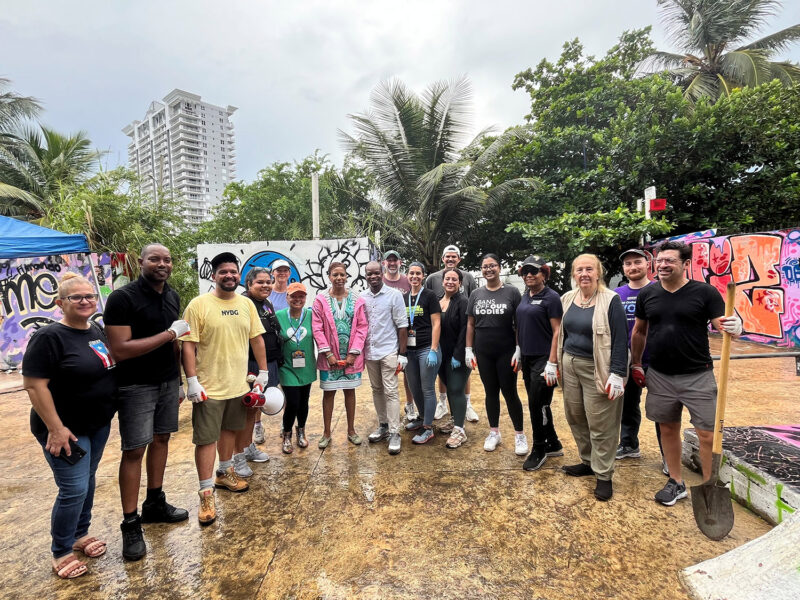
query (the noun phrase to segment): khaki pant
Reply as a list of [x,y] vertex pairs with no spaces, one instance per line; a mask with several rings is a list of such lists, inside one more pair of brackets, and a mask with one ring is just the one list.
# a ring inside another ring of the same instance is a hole
[[391,354],[379,360],[366,360],[366,366],[372,390],[373,399],[379,423],[388,423],[390,433],[397,433],[400,429],[400,410],[398,390],[398,377],[396,373],[397,361],[397,354]]
[[577,445],[581,460],[585,464],[589,464],[599,480],[611,480],[614,469],[616,452],[619,436],[623,402],[622,398],[610,401],[606,395],[598,390],[594,377],[594,364],[592,360],[564,353],[562,366],[565,415]]

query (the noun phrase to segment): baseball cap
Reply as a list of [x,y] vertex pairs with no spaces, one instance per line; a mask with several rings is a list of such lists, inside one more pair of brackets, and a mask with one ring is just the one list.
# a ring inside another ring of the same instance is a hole
[[643,257],[648,260],[651,260],[651,255],[646,251],[641,249],[635,248],[624,251],[619,257],[620,260],[623,260],[626,255],[630,254],[634,254]]
[[522,266],[520,268],[520,274],[524,276],[527,272],[531,272],[535,275],[546,264],[545,261],[532,255],[531,255],[524,259]]
[[450,253],[456,253],[460,258],[460,251],[458,247],[454,245],[449,245],[444,248],[444,249],[442,253],[443,258],[445,254]]
[[385,260],[386,260],[392,256],[396,257],[399,261],[401,258],[398,252],[394,250],[389,250],[384,253],[383,258]]
[[294,283],[289,284],[287,288],[287,296],[290,296],[297,292],[301,292],[305,295],[307,293],[306,288],[303,283],[296,282],[292,282]]
[[273,262],[271,266],[272,270],[275,270],[281,267],[291,268],[291,266],[288,261],[282,259],[278,259]]

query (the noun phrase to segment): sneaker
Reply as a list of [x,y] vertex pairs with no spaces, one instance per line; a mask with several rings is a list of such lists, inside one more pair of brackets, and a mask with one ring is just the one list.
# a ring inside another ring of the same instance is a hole
[[451,416],[438,427],[439,432],[445,435],[449,435],[453,431],[454,427],[454,422]]
[[382,422],[377,429],[368,435],[368,441],[371,443],[376,443],[388,438],[390,434],[388,424]]
[[563,466],[562,469],[567,475],[575,477],[580,477],[594,475],[594,473],[589,465],[583,463],[579,463],[574,465]]
[[261,422],[256,422],[254,426],[253,435],[253,441],[257,444],[263,444],[265,441],[265,433],[264,428]]
[[424,428],[419,434],[412,438],[412,443],[417,444],[424,444],[430,441],[434,438],[434,433],[432,428]]
[[626,445],[620,444],[616,452],[616,460],[627,458],[641,458],[641,453],[639,447],[634,448]]
[[434,421],[442,418],[449,412],[445,401],[439,400],[436,407],[434,415]]
[[291,432],[285,434],[283,439],[282,448],[282,452],[285,454],[290,454],[293,452],[293,448]]
[[613,493],[613,486],[611,480],[602,480],[598,479],[596,483],[596,487],[594,491],[595,498],[600,501],[608,501],[612,497]]
[[399,433],[396,432],[391,434],[389,438],[388,449],[389,454],[394,455],[399,454],[401,450],[401,437]]
[[295,427],[297,440],[297,444],[299,448],[303,449],[308,447],[308,441],[305,434],[304,427]]
[[141,526],[141,517],[137,514],[133,520],[128,521],[124,520],[120,526],[122,532],[123,544],[122,554],[124,559],[130,561],[136,561],[142,558],[146,553],[146,547]]
[[209,525],[216,519],[215,500],[214,492],[212,488],[208,488],[199,491],[200,500],[200,504],[198,512],[198,519],[201,525]]
[[254,473],[247,463],[244,452],[233,456],[233,468],[235,473],[238,477],[245,478],[251,477]]
[[501,443],[501,435],[499,431],[490,431],[489,435],[486,438],[484,444],[484,450],[488,452],[494,451],[496,449],[497,445]]
[[246,481],[236,474],[233,467],[229,467],[225,472],[216,471],[215,487],[219,489],[226,489],[226,490],[238,493],[247,491],[249,489],[249,485]]
[[539,469],[546,461],[548,454],[541,448],[535,447],[523,464],[523,470],[528,471],[534,471]]
[[473,408],[470,402],[468,400],[465,417],[468,422],[477,423],[479,420],[479,416]]
[[529,448],[528,444],[527,439],[524,433],[515,433],[515,454],[519,456],[524,456],[528,454]]
[[458,427],[454,427],[446,443],[446,447],[452,449],[458,448],[467,441],[467,437],[463,428]]
[[417,417],[411,420],[404,426],[407,431],[415,431],[423,427],[423,419]]
[[417,420],[419,417],[418,412],[414,403],[409,401],[405,406],[405,412],[407,420],[410,421]]
[[563,447],[560,441],[556,439],[556,440],[552,442],[548,441],[545,445],[545,452],[547,457],[559,457],[564,455]]
[[678,483],[670,477],[664,488],[655,494],[654,499],[661,504],[667,506],[673,506],[679,499],[686,498],[688,495],[686,488],[685,483]]
[[662,456],[662,466],[661,470],[663,474],[664,475],[668,477],[670,476],[669,468],[668,467],[665,459]]
[[245,457],[247,461],[259,463],[268,462],[270,458],[267,453],[257,448],[254,442],[244,450]]
[[181,508],[177,508],[166,502],[165,493],[162,491],[158,499],[154,501],[149,501],[145,500],[142,506],[141,519],[142,523],[173,523],[182,521],[188,519],[189,514],[187,510]]

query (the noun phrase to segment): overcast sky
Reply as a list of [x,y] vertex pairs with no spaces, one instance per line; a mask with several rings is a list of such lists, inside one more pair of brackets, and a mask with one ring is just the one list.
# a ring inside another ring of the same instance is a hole
[[[350,130],[347,115],[368,108],[370,92],[381,79],[397,77],[419,92],[432,81],[468,74],[473,86],[475,131],[492,124],[501,129],[521,122],[528,109],[527,94],[510,88],[514,75],[546,58],[556,59],[564,42],[578,36],[592,54],[603,55],[623,30],[653,25],[653,36],[658,48],[668,49],[655,0],[488,0],[458,2],[441,0],[252,2],[188,1],[40,1],[0,0],[0,77],[11,78],[14,91],[39,98],[46,111],[41,121],[62,132],[85,130],[98,148],[109,151],[108,166],[127,162],[127,137],[120,131],[126,124],[143,117],[150,102],[177,87],[198,94],[211,103],[239,107],[234,119],[238,157],[238,177],[250,182],[261,168],[273,162],[299,160],[319,148],[340,164],[342,153],[336,129]],[[763,31],[764,35],[800,22],[800,2],[791,0]],[[800,47],[796,46],[783,57],[800,62]]]

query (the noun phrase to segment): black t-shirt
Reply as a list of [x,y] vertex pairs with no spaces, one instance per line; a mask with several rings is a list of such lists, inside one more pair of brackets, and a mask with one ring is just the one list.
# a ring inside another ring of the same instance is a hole
[[440,345],[442,350],[442,366],[450,364],[450,359],[454,357],[463,364],[465,360],[465,346],[467,319],[466,309],[468,302],[467,298],[461,293],[456,293],[451,299],[446,311],[442,313]]
[[[242,294],[251,299],[254,304],[265,332],[262,336],[265,344],[265,350],[268,362],[278,362],[280,367],[284,361],[280,333],[281,329],[275,313],[275,309],[269,299],[265,299],[263,302],[257,301],[244,294]],[[249,349],[249,364],[248,368],[250,372],[258,372],[258,368],[252,348],[251,346]]]
[[[88,330],[78,330],[56,322],[44,327],[33,334],[27,346],[23,360],[23,376],[48,379],[48,387],[52,395],[56,410],[63,424],[75,434],[91,433],[108,424],[116,411],[116,395],[115,364],[110,354],[105,334],[99,325],[92,323]],[[30,414],[30,430],[36,435],[47,433],[47,428],[33,408]]]
[[[435,293],[423,287],[418,295],[411,295],[411,293],[403,294],[404,302],[406,306],[406,311],[409,316],[409,332],[414,331],[416,334],[416,349],[430,347],[432,342],[432,327],[431,314],[441,313],[441,308]],[[414,311],[413,320],[411,314],[412,310]]]
[[532,295],[527,291],[523,294],[520,302],[516,310],[516,316],[518,339],[522,354],[529,356],[536,356],[549,355],[552,345],[553,331],[550,319],[562,317],[563,311],[561,300],[558,294],[547,286],[537,294]]
[[708,325],[710,320],[724,315],[724,303],[720,294],[714,287],[703,282],[689,280],[684,286],[674,292],[665,291],[659,281],[640,290],[636,303],[635,316],[648,321],[648,332],[646,345],[649,351],[651,366],[658,371],[667,374],[685,374],[712,368],[708,339]]
[[521,295],[518,289],[510,285],[504,285],[496,290],[492,291],[483,286],[470,294],[467,311],[468,316],[474,317],[475,337],[473,344],[477,351],[494,354],[498,351],[506,351],[516,345],[515,327],[516,315],[516,310],[521,300]]
[[[103,316],[105,326],[130,326],[132,339],[143,339],[162,333],[179,317],[180,299],[177,293],[165,283],[162,293],[156,292],[142,277],[112,292],[108,298]],[[121,361],[118,366],[118,381],[120,386],[143,384],[155,385],[178,378],[180,374],[179,367],[173,344],[166,343],[145,354]]]

